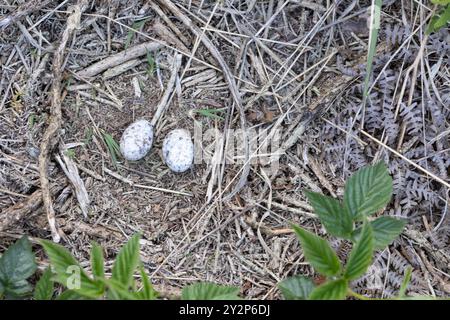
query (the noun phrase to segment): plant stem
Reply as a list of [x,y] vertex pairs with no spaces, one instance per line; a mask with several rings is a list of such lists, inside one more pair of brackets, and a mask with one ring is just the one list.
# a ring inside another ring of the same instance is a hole
[[348,293],[349,295],[354,297],[360,300],[378,300],[376,299],[364,296],[358,293],[357,293],[350,289],[348,289]]

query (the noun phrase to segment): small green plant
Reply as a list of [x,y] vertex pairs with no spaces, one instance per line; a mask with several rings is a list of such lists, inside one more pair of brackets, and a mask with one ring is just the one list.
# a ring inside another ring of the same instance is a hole
[[44,272],[41,277],[36,284],[34,292],[34,300],[51,300],[54,294],[54,282],[52,278],[53,274],[50,267],[48,267]]
[[434,16],[432,17],[427,29],[427,34],[430,34],[439,30],[445,27],[449,24],[450,20],[450,0],[431,0],[432,3],[436,5],[436,12]]
[[32,251],[31,245],[28,239],[24,236],[14,244],[7,249],[0,258],[0,298],[4,297],[7,299],[14,299],[26,296],[28,294],[32,291],[32,287],[28,281],[28,279],[35,273],[37,266],[35,262],[35,257]]
[[[122,248],[117,256],[112,269],[112,275],[108,279],[105,275],[103,251],[99,244],[93,243],[91,250],[91,263],[92,277],[85,271],[67,249],[50,241],[45,240],[41,240],[41,244],[48,256],[55,275],[52,279],[68,289],[64,292],[57,299],[72,299],[76,298],[95,299],[105,298],[112,299],[123,299],[152,300],[157,298],[157,293],[153,288],[145,272],[139,257],[139,235],[137,234],[130,239]],[[141,276],[142,284],[141,288],[137,290],[134,276],[136,270],[139,270]],[[48,288],[48,284],[42,286]]]
[[[343,202],[338,200],[315,192],[306,191],[307,197],[324,227],[330,235],[350,241],[353,245],[345,266],[343,266],[337,255],[326,240],[298,226],[293,225],[294,230],[298,237],[306,259],[317,272],[326,277],[326,282],[316,287],[311,279],[301,276],[297,276],[285,279],[278,285],[285,299],[310,299],[314,300],[343,299],[350,295],[360,299],[367,298],[352,291],[349,286],[350,282],[364,275],[371,263],[374,251],[385,248],[402,232],[406,220],[385,216],[371,219],[371,215],[378,212],[386,206],[392,197],[392,180],[384,163],[380,162],[376,165],[363,168],[350,177],[345,186]],[[406,276],[399,296],[403,298],[410,275],[410,271]]]
[[102,130],[101,133],[102,133],[103,139],[107,147],[112,161],[114,166],[117,167],[117,160],[120,156],[121,158],[120,148],[118,144],[112,136],[108,133]]
[[154,58],[153,57],[150,52],[147,52],[146,58],[147,62],[147,72],[150,77],[154,75],[156,67],[156,63]]
[[142,20],[134,22],[132,26],[129,30],[127,36],[126,42],[125,44],[125,48],[128,48],[135,37],[136,31],[140,31],[140,30],[149,19],[150,18],[147,18]]
[[[46,240],[39,241],[50,260],[50,266],[46,268],[37,282],[33,291],[33,287],[28,280],[36,271],[37,267],[30,242],[25,236],[9,247],[0,258],[0,299],[4,298],[8,299],[29,298],[36,300],[50,300],[54,299],[61,300],[101,299],[124,300],[155,300],[160,296],[153,287],[140,259],[139,241],[141,236],[137,233],[120,249],[112,268],[112,273],[109,278],[105,274],[103,251],[102,247],[94,242],[91,249],[91,274],[86,271],[67,249],[60,245]],[[239,300],[239,287],[225,286],[207,282],[198,282],[183,288],[180,299],[187,300]],[[55,296],[55,283],[59,283],[66,290]],[[135,277],[140,276],[140,286],[138,289]]]
[[[91,250],[91,275],[81,267],[79,263],[67,249],[50,241],[42,240],[41,244],[50,259],[50,263],[55,274],[52,278],[49,274],[50,270],[45,272],[36,286],[35,299],[50,299],[53,294],[53,288],[52,281],[55,281],[68,289],[56,298],[60,300],[73,299],[101,299],[124,300],[154,300],[158,298],[158,293],[153,287],[140,259],[139,243],[140,235],[136,234],[125,244],[119,252],[113,265],[111,277],[105,277],[103,250],[100,245],[93,243]],[[182,291],[181,299],[188,300],[233,300],[238,299],[239,288],[219,285],[205,282],[201,282],[185,287]],[[138,272],[141,282],[140,288],[136,288],[135,273]]]
[[222,113],[224,111],[221,109],[199,109],[194,111],[201,115],[203,115],[202,116],[214,119],[223,120],[224,118],[218,114]]
[[74,159],[76,155],[75,151],[71,149],[68,149],[64,151],[64,153],[68,158],[73,159]]

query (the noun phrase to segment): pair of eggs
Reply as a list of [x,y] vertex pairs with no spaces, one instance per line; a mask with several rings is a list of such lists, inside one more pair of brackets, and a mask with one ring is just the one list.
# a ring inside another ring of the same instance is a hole
[[[175,129],[168,133],[163,142],[162,150],[163,160],[172,171],[177,172],[183,172],[189,169],[193,165],[194,152],[194,148],[190,133],[184,129]],[[125,159],[133,161],[139,160],[145,157],[151,149],[154,137],[154,129],[150,122],[142,119],[134,122],[125,129],[120,141],[120,150]]]

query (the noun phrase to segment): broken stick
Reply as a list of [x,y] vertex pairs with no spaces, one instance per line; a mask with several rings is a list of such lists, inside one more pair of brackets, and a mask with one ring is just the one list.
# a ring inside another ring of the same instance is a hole
[[181,65],[181,58],[182,58],[181,54],[175,54],[173,58],[172,70],[171,76],[168,82],[165,92],[158,105],[155,113],[152,119],[151,124],[155,127],[157,123],[167,107],[168,103],[169,104],[172,91],[175,86],[175,84],[178,72]]
[[[38,189],[23,201],[1,211],[0,214],[0,231],[5,231],[12,225],[17,222],[21,220],[28,215],[34,212],[40,208],[42,204],[42,190]],[[50,195],[55,195],[66,187],[66,182],[51,186],[50,189]]]
[[119,65],[130,60],[135,59],[146,54],[149,52],[155,51],[162,46],[160,43],[152,42],[146,42],[130,48],[108,57],[78,72],[77,75],[83,78],[93,77],[104,71],[108,69]]
[[88,0],[81,0],[73,8],[73,12],[68,19],[66,28],[63,33],[61,41],[55,52],[53,62],[53,79],[51,91],[51,115],[49,120],[49,124],[43,136],[40,148],[39,163],[39,170],[43,202],[53,239],[54,242],[59,242],[61,237],[57,229],[54,209],[52,203],[48,174],[47,170],[50,152],[56,144],[54,137],[61,125],[62,117],[61,107],[62,73],[62,68],[64,60],[64,53],[66,46],[74,31],[80,24],[81,13],[87,6]]

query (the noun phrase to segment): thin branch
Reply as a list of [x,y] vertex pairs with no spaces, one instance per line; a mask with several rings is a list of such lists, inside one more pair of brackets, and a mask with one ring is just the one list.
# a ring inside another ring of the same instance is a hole
[[73,12],[68,19],[66,28],[63,33],[60,44],[55,52],[53,63],[53,79],[51,91],[51,115],[49,120],[49,124],[43,136],[40,148],[39,163],[39,170],[42,193],[42,197],[52,235],[53,241],[59,242],[61,238],[57,230],[55,212],[52,203],[48,174],[47,170],[49,158],[49,154],[56,144],[55,136],[61,125],[62,118],[61,107],[61,96],[62,68],[64,60],[64,53],[66,46],[74,31],[79,26],[81,13],[86,7],[88,2],[85,0],[80,0],[77,5],[73,7]]

